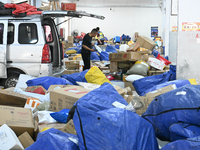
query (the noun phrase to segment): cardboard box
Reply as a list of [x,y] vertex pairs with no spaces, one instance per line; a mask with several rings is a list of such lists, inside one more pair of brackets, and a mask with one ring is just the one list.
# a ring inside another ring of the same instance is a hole
[[134,43],[132,44],[131,44],[127,50],[128,51],[137,51],[137,49],[138,49],[140,45],[138,43]]
[[65,70],[62,74],[62,75],[69,74],[79,73],[79,70]]
[[61,43],[63,43],[63,47],[65,51],[66,50],[69,48],[74,46],[74,44],[72,43],[66,43],[65,41]]
[[23,134],[18,137],[19,141],[20,141],[24,148],[25,149],[32,145],[34,142],[30,135],[29,136],[28,132],[24,132]]
[[0,125],[7,124],[16,134],[18,136],[22,134],[27,131],[32,137],[33,135],[33,129],[34,131],[33,120],[32,113],[31,109],[23,108],[14,107],[4,106],[0,106],[0,114],[2,114],[1,117],[0,121]]
[[71,65],[79,65],[80,61],[76,60],[72,60],[70,61],[65,61],[67,62]]
[[109,54],[109,60],[111,61],[115,61],[119,62],[122,61],[120,62],[125,61],[134,61],[141,60],[142,56],[143,55],[136,52],[122,52],[120,53],[113,53]]
[[54,89],[58,87],[62,88],[70,86],[71,85],[51,85],[48,90],[47,92],[49,93],[51,91],[56,90]]
[[123,82],[127,82],[126,79],[126,78],[128,75],[127,74],[123,74],[122,79]]
[[76,3],[61,3],[61,9],[67,11],[76,11]]
[[50,110],[53,111],[59,111],[66,108],[67,109],[71,109],[73,105],[74,105],[76,101],[91,91],[79,86],[70,86],[72,87],[68,87],[54,90],[50,92]]
[[5,124],[1,126],[0,129],[0,149],[3,150],[19,150],[24,149],[22,145],[17,137],[13,131]]
[[68,133],[72,134],[77,135],[73,121],[74,120],[71,120],[60,130],[66,133]]
[[68,36],[68,43],[74,43],[74,37],[72,36]]
[[138,36],[136,43],[138,43],[140,46],[141,47],[145,48],[149,50],[153,50],[156,45],[156,43],[152,40],[144,36]]
[[42,124],[38,125],[38,131],[41,132],[43,132],[41,131],[45,128],[54,128],[59,130],[63,129],[63,126],[64,128],[66,124],[64,123],[51,123],[49,124]]
[[138,110],[136,110],[136,113],[140,115],[141,115],[145,112],[152,101],[158,96],[173,90],[177,88],[176,87],[175,85],[170,85],[165,87],[164,87],[155,91],[148,93],[144,96],[142,97],[140,97],[143,102],[144,102],[145,106],[142,108]]
[[131,102],[134,97],[133,95],[124,95],[124,99],[129,103]]
[[166,72],[166,70],[151,70],[148,72],[148,76],[158,75],[162,74]]
[[146,54],[142,55],[142,58],[141,59],[147,62],[150,56],[148,55],[144,55]]
[[143,51],[138,51],[138,53],[145,54],[152,54],[152,51],[150,50],[141,50]]
[[111,61],[110,64],[110,72],[116,72],[118,69],[118,62],[115,62]]
[[78,70],[79,68],[79,64],[71,65],[73,64],[65,63],[65,68],[68,70]]
[[150,66],[160,70],[163,70],[165,66],[165,63],[155,58],[153,58],[149,57],[148,62],[148,63]]
[[125,88],[128,87],[130,87],[132,91],[135,91],[135,89],[133,85],[132,86],[132,82],[125,82]]
[[0,89],[0,105],[4,105],[18,107],[24,107],[25,104],[27,99],[30,97],[22,94],[21,94],[10,91]]

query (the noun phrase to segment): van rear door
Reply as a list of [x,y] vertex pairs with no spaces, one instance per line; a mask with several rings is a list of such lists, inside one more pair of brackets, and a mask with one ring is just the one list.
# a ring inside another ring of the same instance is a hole
[[8,20],[0,20],[0,78],[7,78],[7,62],[6,58],[7,54],[6,56],[7,50],[7,36],[8,24]]

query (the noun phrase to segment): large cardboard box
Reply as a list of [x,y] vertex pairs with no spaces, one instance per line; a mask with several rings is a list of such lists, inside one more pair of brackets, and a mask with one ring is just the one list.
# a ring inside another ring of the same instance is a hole
[[23,134],[18,137],[19,141],[20,141],[24,148],[25,149],[32,145],[34,142],[30,135],[29,136],[28,132],[24,132]]
[[136,110],[136,113],[140,115],[141,115],[145,112],[152,101],[158,96],[173,90],[177,88],[176,87],[175,85],[170,85],[165,87],[164,87],[155,91],[148,93],[144,96],[142,97],[140,97],[143,102],[144,102],[145,106],[142,108],[138,110]]
[[153,50],[156,45],[156,43],[152,40],[144,36],[139,36],[137,39],[136,44],[137,42],[140,46],[141,47],[145,48],[149,50]]
[[50,92],[50,110],[53,111],[59,111],[66,108],[67,109],[71,109],[73,105],[74,105],[76,101],[91,91],[89,90],[88,90],[79,86],[72,86],[70,87],[63,88],[55,90],[54,90]]
[[34,128],[33,124],[33,120],[32,113],[31,109],[23,108],[14,107],[4,106],[0,106],[0,115],[1,113],[0,125],[7,124],[16,134],[18,136],[22,134],[27,131],[32,137],[33,135]]
[[30,97],[22,94],[21,94],[6,90],[4,90],[0,89],[0,105],[4,105],[18,107],[24,107],[25,104],[27,99]]
[[115,61],[119,62],[122,61],[120,62],[125,61],[136,61],[141,59],[142,58],[142,54],[135,52],[122,52],[120,53],[113,53],[109,54],[109,60],[111,61]]

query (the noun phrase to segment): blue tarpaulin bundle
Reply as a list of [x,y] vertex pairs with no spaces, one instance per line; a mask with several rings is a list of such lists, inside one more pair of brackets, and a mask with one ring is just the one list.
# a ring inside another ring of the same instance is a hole
[[152,91],[150,89],[157,85],[170,81],[176,80],[176,66],[172,66],[171,64],[170,69],[171,70],[160,75],[151,76],[140,79],[133,82],[133,85],[137,93],[141,96],[145,95],[147,93]]
[[51,128],[51,129],[41,132],[38,134],[36,142],[27,148],[25,149],[28,150],[79,150],[79,147],[73,142],[68,138],[72,138],[77,140],[77,137],[78,136],[66,133],[65,133],[57,129]]
[[111,104],[116,101],[121,103],[127,106],[127,102],[123,98],[114,88],[111,84],[105,83],[99,88],[90,92],[77,101],[76,106],[75,113],[73,119],[76,131],[78,136],[79,142],[79,146],[80,150],[123,150],[158,150],[158,146],[154,131],[152,125],[147,121],[135,113],[124,109],[116,108]]
[[118,53],[115,47],[111,45],[107,45],[106,50],[107,52],[112,53]]
[[69,81],[75,85],[79,85],[75,82],[87,82],[86,78],[85,80],[85,74],[89,71],[87,70],[89,69],[85,70],[79,73],[70,74],[62,75],[61,78],[63,78]]
[[124,35],[124,33],[121,37],[123,41],[124,40],[130,41],[131,39],[132,38],[128,35]]
[[29,80],[26,82],[28,86],[38,86],[40,85],[43,86],[47,91],[48,89],[51,85],[67,85],[65,84],[73,85],[73,83],[71,83],[71,82],[67,80],[62,78],[54,77],[45,76],[45,77],[36,78],[36,79]]
[[174,142],[168,144],[164,146],[161,150],[199,150],[200,148],[200,136],[198,136],[196,137],[190,138],[182,140],[178,140]]
[[119,36],[115,36],[113,39],[114,43],[120,43],[121,40]]
[[103,51],[100,53],[99,52],[100,56],[100,60],[103,61],[109,61],[109,54],[107,52]]
[[[147,120],[153,124],[156,134],[157,137],[162,140],[168,141],[172,141],[186,138],[195,136],[192,132],[199,134],[200,132],[199,128],[200,124],[200,113],[199,109],[200,103],[200,86],[198,85],[190,85],[190,84],[174,90],[166,93],[157,97],[157,98],[152,101],[147,110],[142,116]],[[177,125],[177,123],[185,123],[193,126],[194,127],[189,127],[182,124]],[[172,135],[173,137],[170,136]]]
[[91,52],[91,60],[95,60],[100,61],[100,57],[98,53],[99,52]]

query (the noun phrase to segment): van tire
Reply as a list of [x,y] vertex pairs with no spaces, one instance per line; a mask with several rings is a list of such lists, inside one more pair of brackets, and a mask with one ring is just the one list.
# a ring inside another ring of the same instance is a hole
[[15,87],[18,81],[18,80],[20,73],[11,73],[13,72],[9,73],[7,79],[4,80],[4,88],[7,89],[5,88]]

